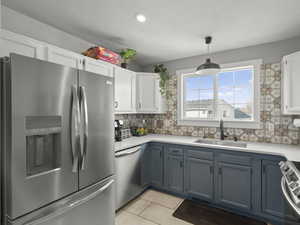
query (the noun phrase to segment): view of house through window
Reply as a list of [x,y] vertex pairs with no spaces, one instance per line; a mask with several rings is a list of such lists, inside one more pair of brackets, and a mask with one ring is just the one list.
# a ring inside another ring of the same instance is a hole
[[254,70],[253,66],[226,69],[216,75],[206,75],[188,74],[183,76],[183,96],[184,94],[183,103],[183,108],[184,118],[190,119],[217,120],[221,118],[231,121],[249,121],[253,120],[253,101],[254,97],[253,90],[254,90],[253,86]]

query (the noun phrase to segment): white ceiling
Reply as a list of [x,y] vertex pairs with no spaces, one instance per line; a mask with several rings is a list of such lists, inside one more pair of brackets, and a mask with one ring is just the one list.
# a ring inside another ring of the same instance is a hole
[[[207,35],[212,35],[214,39],[211,47],[214,52],[282,40],[300,35],[300,0],[184,0],[54,0],[2,0],[4,5],[43,22],[54,26],[88,41],[116,49],[128,47],[138,50],[138,62],[143,65],[197,55],[205,54],[206,48],[203,43],[203,38]],[[135,20],[136,13],[146,14],[147,20],[143,25]]]

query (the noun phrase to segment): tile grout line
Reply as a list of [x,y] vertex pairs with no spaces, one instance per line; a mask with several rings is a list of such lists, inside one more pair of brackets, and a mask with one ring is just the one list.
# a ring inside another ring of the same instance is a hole
[[[171,208],[160,203],[153,201],[151,201],[147,200],[152,203],[160,206],[171,210],[174,210],[174,208]],[[176,205],[176,209],[179,205],[180,204],[181,204],[181,202],[178,204]]]
[[147,200],[142,199],[145,201],[148,201],[150,204],[145,207],[139,214],[138,212],[138,216],[140,216],[145,210],[151,206],[152,202]]
[[135,214],[131,212],[125,211],[124,209],[125,212],[129,214],[140,218],[149,222],[153,223],[157,225],[161,225],[163,224],[159,224],[146,218],[139,215]]
[[143,219],[151,222],[152,223],[159,225],[164,225],[160,223],[157,223],[157,222],[150,219],[146,218],[141,215],[139,217]]

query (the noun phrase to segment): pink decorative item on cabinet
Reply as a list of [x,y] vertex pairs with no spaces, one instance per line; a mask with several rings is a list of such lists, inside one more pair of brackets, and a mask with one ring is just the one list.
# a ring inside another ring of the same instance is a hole
[[110,50],[100,46],[96,46],[90,48],[84,52],[82,54],[89,57],[96,59],[102,60],[113,64],[120,64],[121,61],[120,56],[120,55]]

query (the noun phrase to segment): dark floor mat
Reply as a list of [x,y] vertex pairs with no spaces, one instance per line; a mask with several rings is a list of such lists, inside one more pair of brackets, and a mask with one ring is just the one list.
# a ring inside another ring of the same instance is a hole
[[196,225],[266,225],[266,223],[250,218],[243,216],[238,215],[225,211],[221,209],[214,208],[197,202],[198,203],[188,200],[184,200],[182,203],[172,215],[177,218]]

